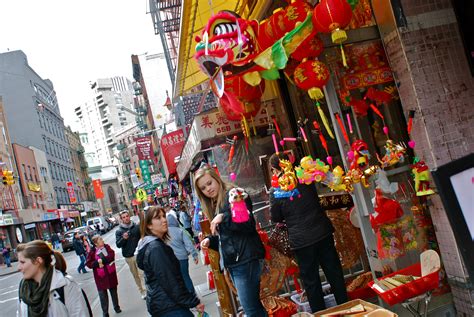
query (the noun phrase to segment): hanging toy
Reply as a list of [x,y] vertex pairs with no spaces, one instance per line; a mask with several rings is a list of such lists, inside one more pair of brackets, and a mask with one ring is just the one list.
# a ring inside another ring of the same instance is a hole
[[232,221],[236,223],[241,223],[249,221],[249,215],[250,213],[248,209],[245,201],[248,195],[242,188],[232,188],[229,192],[229,201],[231,208],[232,217]]
[[327,182],[327,186],[333,191],[339,191],[346,190],[346,186],[343,182],[344,172],[343,168],[340,166],[336,166],[332,171],[328,173]]
[[344,138],[347,143],[350,144],[349,138],[343,122],[338,112],[337,111],[334,115],[343,135]]
[[406,146],[403,142],[398,143],[394,143],[393,140],[388,139],[384,147],[385,149],[385,154],[381,159],[377,153],[376,155],[378,160],[381,165],[381,168],[391,167],[399,162],[404,162],[404,156],[406,152]]
[[[411,134],[412,128],[414,116],[415,116],[415,112],[414,110],[410,110],[409,113],[409,118],[407,126],[408,137],[409,136],[410,138]],[[414,149],[415,145],[416,145],[415,141],[411,140],[408,141],[408,146],[413,149]]]
[[227,143],[231,145],[230,152],[229,150],[228,162],[229,166],[231,164],[235,153],[235,145],[237,140],[237,136],[236,135],[232,138],[233,139],[227,142]]
[[313,181],[318,182],[325,181],[326,177],[329,170],[329,166],[324,164],[320,159],[313,160],[311,156],[307,156],[302,158],[300,162],[300,166],[295,168],[296,175],[298,179],[300,184],[304,184],[308,185],[312,183]]
[[346,191],[352,191],[353,189],[352,184],[361,182],[364,187],[368,188],[370,184],[368,180],[370,176],[376,173],[378,166],[369,166],[369,159],[370,157],[367,144],[361,140],[355,140],[351,146],[352,151],[348,152],[348,157],[351,162],[350,168],[347,174],[343,177],[343,182],[346,186]]
[[420,161],[412,166],[412,171],[414,175],[416,196],[423,196],[430,195],[435,193],[430,187],[430,175],[428,167],[424,161]]
[[389,131],[388,128],[385,123],[384,117],[377,107],[375,105],[371,104],[370,103],[370,108],[382,119],[383,123],[383,130],[384,134],[388,136]]
[[281,189],[285,191],[290,191],[296,188],[297,184],[297,180],[293,170],[293,167],[290,161],[286,160],[280,160],[279,166],[283,169],[283,175],[279,177],[278,182]]
[[321,143],[326,152],[327,157],[326,160],[329,165],[332,165],[333,161],[331,156],[329,154],[328,150],[328,146],[325,138],[321,131],[319,124],[318,125],[317,121],[313,121],[313,125],[319,137]]

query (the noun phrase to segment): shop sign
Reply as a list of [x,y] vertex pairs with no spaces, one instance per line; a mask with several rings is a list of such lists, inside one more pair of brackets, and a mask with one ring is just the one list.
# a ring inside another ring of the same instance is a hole
[[85,208],[83,204],[60,204],[58,205],[59,209],[64,209],[70,211],[78,211],[80,212],[85,211]]
[[337,195],[320,196],[319,199],[320,204],[324,210],[330,210],[344,208],[349,208],[354,206],[353,199],[352,201],[352,196],[349,194],[335,194]]
[[168,170],[169,174],[176,173],[176,167],[175,158],[180,156],[185,143],[184,133],[182,129],[177,130],[162,136],[161,141],[161,146],[162,154],[164,157]]
[[161,184],[162,183],[166,181],[166,179],[160,174],[154,174],[152,175],[151,176],[151,180],[153,185]]
[[13,225],[14,223],[13,216],[10,214],[3,214],[5,215],[0,215],[0,225]]
[[149,165],[147,160],[141,160],[140,159],[139,164],[142,174],[143,181],[145,182],[147,188],[152,187],[153,184],[152,183],[151,177],[149,169]]
[[82,217],[83,217],[87,216],[87,212],[83,211],[85,212],[81,212],[80,215]]
[[143,137],[135,138],[136,145],[136,149],[139,160],[149,160],[154,159],[154,155],[152,145],[151,137],[150,136],[147,136]]
[[23,236],[20,228],[17,227],[15,231],[16,233],[17,240],[19,243],[23,243]]
[[102,189],[101,180],[99,179],[97,179],[92,181],[93,186],[95,195],[97,199],[101,199],[104,198],[104,194]]
[[45,212],[47,213],[43,213],[43,220],[46,221],[58,219],[58,218],[56,214],[57,213],[51,213]]
[[30,191],[36,192],[40,192],[41,190],[41,186],[39,184],[33,183],[27,183],[27,186]]
[[32,229],[36,228],[36,224],[35,223],[32,223],[24,225],[25,230]]
[[66,182],[67,191],[69,196],[69,199],[71,203],[76,203],[77,201],[75,194],[74,187],[72,182]]

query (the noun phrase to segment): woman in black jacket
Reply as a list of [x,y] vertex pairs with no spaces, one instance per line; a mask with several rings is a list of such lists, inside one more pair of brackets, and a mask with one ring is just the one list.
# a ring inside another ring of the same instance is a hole
[[[229,272],[238,294],[239,300],[247,317],[263,317],[267,314],[260,300],[260,280],[265,252],[261,241],[256,229],[256,223],[252,213],[252,203],[249,197],[242,201],[234,202],[234,208],[232,212],[229,200],[229,190],[235,199],[234,193],[242,197],[248,196],[241,188],[233,190],[234,186],[223,181],[214,169],[204,165],[195,173],[194,185],[200,201],[203,211],[208,219],[212,219],[211,226],[212,235],[204,239],[201,243],[202,249],[210,248],[220,252],[221,263]],[[235,215],[240,212],[241,218]],[[236,203],[241,205],[237,207]]]
[[189,292],[184,282],[180,269],[180,265],[172,249],[165,243],[169,239],[168,232],[168,228],[165,209],[154,206],[148,209],[145,216],[140,225],[141,226],[142,238],[138,245],[137,265],[145,274],[145,279],[147,291],[147,310],[152,317],[191,317],[194,315],[190,312],[190,308],[196,307],[198,311],[203,312],[204,306],[194,293]]
[[[319,311],[326,308],[319,273],[320,264],[334,294],[337,303],[342,304],[348,300],[341,263],[334,244],[333,235],[334,229],[326,214],[319,204],[318,194],[314,185],[299,184],[297,188],[302,197],[292,199],[288,198],[276,198],[274,187],[270,193],[270,210],[272,222],[287,222],[290,247],[294,252],[307,295],[310,306],[313,312]],[[281,159],[289,160],[285,154],[273,154],[269,160],[270,168],[273,174],[279,177],[283,172],[279,164]]]

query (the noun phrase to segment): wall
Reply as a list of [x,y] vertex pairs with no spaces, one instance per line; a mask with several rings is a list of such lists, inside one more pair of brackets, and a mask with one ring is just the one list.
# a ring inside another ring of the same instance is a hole
[[39,173],[41,187],[44,194],[44,200],[46,204],[46,209],[57,209],[56,197],[53,186],[51,175],[49,170],[48,165],[46,154],[42,151],[34,147],[30,146],[29,148],[34,152],[34,155],[38,169]]
[[[468,64],[452,5],[450,0],[426,0],[422,1],[400,0],[401,7],[395,10],[399,19],[398,28],[384,32],[383,37],[388,57],[399,85],[399,91],[405,114],[410,110],[416,110],[412,136],[416,143],[415,154],[425,161],[431,169],[474,152],[474,80],[469,70]],[[462,287],[468,278],[458,251],[452,230],[439,196],[433,194],[430,198],[430,210],[434,223],[444,265],[451,284],[456,308],[461,316],[474,316],[474,293]]]

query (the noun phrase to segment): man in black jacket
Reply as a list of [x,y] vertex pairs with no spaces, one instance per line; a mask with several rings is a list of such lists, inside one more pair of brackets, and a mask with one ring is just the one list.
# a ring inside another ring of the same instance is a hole
[[124,211],[120,212],[121,223],[119,227],[116,232],[116,243],[117,247],[122,249],[122,254],[125,259],[134,278],[137,286],[141,294],[142,299],[146,299],[146,291],[143,286],[144,284],[143,274],[141,270],[138,269],[136,261],[135,253],[138,243],[140,239],[140,230],[139,226],[134,223],[131,219],[128,211]]
[[89,272],[85,269],[86,257],[86,251],[85,247],[78,231],[74,233],[73,243],[73,247],[77,255],[79,256],[80,260],[80,264],[77,269],[78,273],[85,273]]

